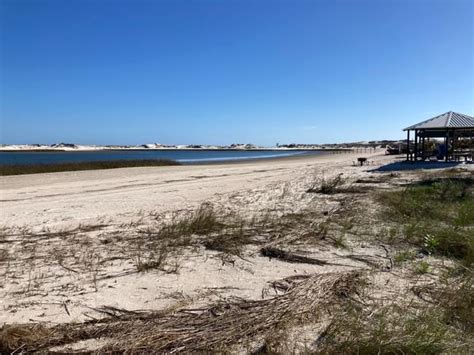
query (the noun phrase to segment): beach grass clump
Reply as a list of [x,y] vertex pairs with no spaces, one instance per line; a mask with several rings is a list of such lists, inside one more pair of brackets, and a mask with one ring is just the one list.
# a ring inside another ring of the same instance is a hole
[[401,264],[405,262],[409,261],[415,258],[416,255],[414,251],[408,250],[401,250],[394,255],[393,259],[396,265],[397,264]]
[[403,190],[392,191],[381,194],[381,199],[387,206],[392,208],[391,215],[402,221],[410,220],[414,218],[427,218],[451,222],[458,225],[474,224],[474,213],[470,207],[474,206],[473,196],[474,178],[467,178],[435,179],[424,180],[410,185]]
[[222,230],[225,226],[218,215],[212,204],[208,203],[202,203],[197,209],[192,211],[189,213],[182,213],[173,215],[170,221],[162,224],[154,234],[156,239],[172,239],[176,240],[186,238],[195,235],[205,235]]
[[189,234],[205,235],[214,232],[218,231],[224,228],[224,224],[220,221],[217,213],[211,204],[207,203],[203,203],[188,219],[183,219],[179,222],[182,224],[182,228]]
[[166,159],[145,160],[141,160],[126,160],[104,161],[96,161],[74,162],[67,163],[47,164],[21,165],[0,165],[0,176],[29,174],[46,173],[72,171],[94,170],[105,169],[125,168],[134,167],[143,167],[166,166],[180,165],[180,163],[175,161]]
[[223,218],[214,208],[212,204],[208,203],[202,203],[199,207],[191,211],[182,211],[172,214],[169,219],[162,222],[157,226],[150,226],[146,229],[140,232],[145,235],[146,240],[166,241],[171,242],[176,245],[183,246],[191,242],[189,239],[192,235],[207,235],[222,230],[226,226],[223,222]]
[[415,264],[415,273],[422,275],[430,272],[430,266],[428,262],[424,261],[421,261]]
[[[240,247],[240,243],[242,239],[238,237],[238,233],[223,233],[216,236],[216,233],[230,230],[225,217],[219,215],[211,203],[203,203],[196,209],[189,212],[182,212],[172,215],[169,220],[159,224],[157,227],[152,226],[139,231],[139,237],[134,239],[135,243],[130,252],[132,261],[138,272],[147,271],[152,269],[156,269],[168,272],[175,272],[178,268],[176,260],[177,254],[182,254],[185,248],[195,247],[203,243],[207,249],[234,251],[236,254]],[[170,268],[170,262],[172,256],[174,256],[175,264]]]
[[206,238],[203,242],[204,247],[209,250],[213,250],[229,255],[242,257],[243,253],[243,248],[248,245],[253,243],[251,232],[251,225],[246,221],[242,219],[233,221],[220,232],[217,235]]
[[133,258],[133,262],[138,272],[144,272],[149,270],[156,269],[164,271],[168,271],[164,268],[168,265],[167,264],[170,251],[168,246],[164,243],[159,245],[155,245],[151,249],[149,244],[146,249],[139,246],[135,253]]
[[435,291],[433,295],[434,299],[442,310],[443,320],[448,323],[470,335],[473,340],[474,338],[474,282],[472,273],[466,273],[459,279],[455,279],[455,281],[446,281],[445,286]]
[[330,178],[323,177],[320,181],[315,182],[312,187],[311,187],[306,191],[309,193],[333,194],[337,193],[337,188],[345,183],[345,179],[342,173]]
[[[382,302],[376,301],[367,305],[348,301],[340,313],[336,314],[329,326],[319,339],[316,354],[331,354],[335,353],[352,354],[428,354],[451,353],[459,354],[470,353],[474,345],[474,287],[472,273],[467,273],[460,277],[443,279],[439,282],[422,285],[416,292],[423,302],[411,301],[406,303],[400,302]],[[406,299],[410,299],[408,293]]]
[[273,212],[265,211],[261,213],[257,213],[249,217],[244,217],[238,213],[226,213],[217,209],[210,203],[203,203],[195,210],[188,212],[181,212],[174,215],[167,221],[162,223],[156,228],[148,228],[142,232],[145,236],[145,240],[149,240],[159,244],[165,242],[173,248],[204,246],[206,249],[220,252],[229,255],[241,257],[245,246],[259,243],[259,237],[264,235],[271,239],[275,235],[292,232],[296,230],[300,232],[305,228],[310,232],[313,214],[309,212],[301,213],[291,213],[278,216]]
[[[261,214],[256,214],[246,218],[237,213],[228,213],[218,210],[212,203],[203,203],[194,210],[177,212],[155,225],[148,226],[144,229],[138,229],[138,238],[133,238],[134,244],[129,253],[132,261],[138,271],[147,271],[153,269],[169,272],[169,261],[172,256],[182,255],[185,249],[192,249],[203,247],[208,250],[217,251],[223,259],[232,263],[233,257],[244,258],[244,248],[251,244],[259,244],[263,235],[271,238],[278,233],[285,233],[303,228],[307,224],[310,230],[311,215],[305,214],[288,214],[278,217],[273,213],[266,211]],[[157,219],[162,217],[156,215]]]
[[[385,218],[397,223],[401,226],[402,233],[398,241],[412,244],[428,253],[460,259],[469,267],[474,263],[474,240],[473,236],[474,230],[474,179],[470,177],[457,178],[430,179],[412,184],[401,190],[383,192],[378,195],[379,201],[386,207],[383,212]],[[391,238],[391,242],[397,242],[396,238]]]
[[[337,175],[330,178],[317,178],[313,183],[310,188],[305,191],[308,193],[318,193],[328,195],[339,194],[343,193],[350,194],[366,193],[373,190],[373,186],[369,185],[356,185],[361,183],[360,181],[353,184],[348,184],[346,178],[344,178],[342,173]],[[363,181],[367,184],[373,183],[372,179],[367,181]]]
[[335,317],[323,336],[315,354],[428,354],[451,353],[467,353],[472,345],[469,335],[461,330],[445,321],[443,310],[437,307],[430,307],[419,310],[413,307],[392,304],[384,306],[378,306],[374,308],[363,309],[355,306]]

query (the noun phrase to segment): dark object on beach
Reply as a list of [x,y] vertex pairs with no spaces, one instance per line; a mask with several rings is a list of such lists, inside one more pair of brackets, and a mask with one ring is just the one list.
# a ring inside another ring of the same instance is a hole
[[367,158],[363,157],[359,157],[358,159],[357,157],[357,160],[360,165],[361,166],[362,166],[367,162]]
[[386,149],[385,153],[388,155],[396,155],[401,154],[401,150],[400,147],[395,147],[387,146]]
[[260,250],[260,254],[263,256],[277,259],[292,263],[303,263],[317,265],[326,265],[327,263],[326,261],[308,257],[302,256],[295,254],[273,247],[265,247]]
[[407,148],[406,144],[400,144],[402,143],[395,145],[392,146],[387,144],[385,154],[387,155],[391,155],[406,154],[407,152]]
[[23,165],[6,165],[0,166],[0,176],[42,173],[89,170],[135,167],[160,166],[180,165],[181,164],[173,160],[161,159],[154,160],[128,160],[106,161],[94,161],[69,163],[47,164]]

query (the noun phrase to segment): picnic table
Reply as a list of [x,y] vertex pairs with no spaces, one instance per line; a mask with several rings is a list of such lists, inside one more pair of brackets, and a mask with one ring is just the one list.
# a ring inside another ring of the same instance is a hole
[[474,151],[470,150],[460,150],[462,151],[455,152],[454,155],[454,160],[457,161],[461,161],[461,159],[462,157],[465,162],[469,161],[473,161]]
[[367,158],[363,157],[358,157],[357,160],[360,166],[362,166],[367,163]]

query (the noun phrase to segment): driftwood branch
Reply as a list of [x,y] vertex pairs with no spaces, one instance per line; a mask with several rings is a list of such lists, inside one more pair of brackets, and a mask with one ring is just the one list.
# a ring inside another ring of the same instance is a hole
[[317,265],[327,265],[328,263],[327,261],[318,259],[299,255],[289,252],[273,247],[265,247],[260,250],[260,254],[263,256],[277,259],[292,263],[301,263]]

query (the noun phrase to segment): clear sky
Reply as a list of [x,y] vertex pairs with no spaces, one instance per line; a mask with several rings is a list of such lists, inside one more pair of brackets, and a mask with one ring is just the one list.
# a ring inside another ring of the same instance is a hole
[[403,127],[450,110],[474,115],[474,0],[387,0],[381,1],[231,0],[1,0],[1,144],[70,142],[84,144],[136,144],[156,142],[170,144],[206,144],[255,143],[265,145],[280,143],[323,143],[404,137]]

